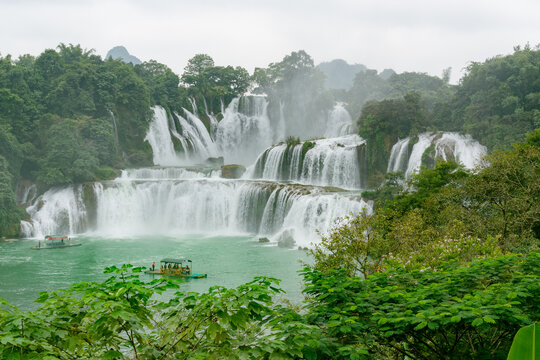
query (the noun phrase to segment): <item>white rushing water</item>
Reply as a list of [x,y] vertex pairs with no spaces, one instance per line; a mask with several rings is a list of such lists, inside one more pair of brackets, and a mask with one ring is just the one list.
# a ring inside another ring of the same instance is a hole
[[[175,113],[174,115],[179,125],[179,129],[176,127],[174,118],[170,117],[162,107],[157,106],[152,108],[154,114],[145,140],[148,141],[153,151],[153,161],[155,165],[166,166],[178,166],[198,163],[210,157],[215,157],[218,153],[217,148],[206,128],[200,119],[189,111],[184,109],[184,116]],[[173,141],[173,136],[181,145],[182,149],[175,149]]]
[[435,142],[435,157],[446,161],[449,160],[454,160],[462,164],[466,169],[472,169],[476,167],[487,153],[487,148],[480,144],[469,135],[463,135],[455,133],[443,133],[441,137]]
[[353,122],[351,116],[345,108],[345,104],[341,102],[337,102],[334,107],[329,113],[326,130],[324,136],[328,138],[337,137],[346,135],[354,133],[353,126]]
[[366,141],[357,135],[345,136],[327,139],[313,140],[314,146],[307,151],[303,151],[303,142],[291,148],[284,144],[273,146],[260,155],[255,164],[247,173],[246,177],[276,181],[292,181],[304,184],[324,186],[334,186],[349,189],[362,189],[362,168],[365,161],[362,155]]
[[422,158],[427,149],[433,146],[434,152],[432,155],[435,159],[446,161],[455,161],[461,164],[468,169],[472,169],[476,167],[487,153],[487,148],[476,141],[469,135],[462,135],[457,133],[447,132],[428,132],[418,135],[418,140],[413,146],[409,156],[410,138],[406,138],[398,141],[392,148],[387,169],[388,172],[400,170],[404,172],[406,179],[419,170],[422,164]]
[[134,180],[173,180],[190,179],[210,177],[216,177],[217,175],[216,171],[211,169],[202,169],[175,167],[156,167],[152,168],[139,168],[123,170],[120,176],[117,180],[131,181]]
[[274,135],[271,130],[270,123],[267,112],[268,103],[265,97],[261,96],[250,96],[232,100],[228,107],[223,111],[223,119],[218,123],[215,136],[217,145],[226,162],[246,165],[250,165],[256,158],[259,153],[269,146],[273,144]]
[[387,169],[387,172],[391,172],[400,170],[404,172],[406,171],[406,167],[408,160],[408,150],[410,138],[406,138],[398,141],[392,148]]
[[185,109],[184,110],[185,117],[175,114],[179,121],[182,129],[181,135],[188,141],[191,143],[190,156],[198,161],[204,160],[210,157],[214,157],[218,155],[218,150],[209,133],[205,126],[199,118],[192,113]]
[[[117,180],[52,189],[40,196],[28,210],[32,220],[21,225],[26,237],[41,238],[48,234],[60,233],[65,234],[89,233],[106,237],[126,237],[152,234],[169,235],[191,233],[215,235],[244,233],[267,236],[277,242],[285,229],[291,232],[298,246],[307,246],[320,238],[316,231],[326,232],[336,218],[359,212],[368,204],[348,193],[327,193],[318,188],[281,185],[263,182],[209,178],[196,171],[169,168],[165,169],[142,169],[126,171]],[[172,175],[183,179],[171,179]]]
[[[192,101],[193,112],[184,109],[183,115],[175,113],[173,117],[169,116],[163,108],[159,106],[153,107],[154,115],[146,139],[152,147],[154,164],[164,166],[180,166],[200,163],[210,157],[224,156],[225,163],[241,164],[245,166],[251,165],[262,151],[274,144],[285,139],[288,135],[295,134],[292,129],[301,134],[300,138],[321,136],[330,137],[337,137],[349,134],[353,131],[353,121],[342,103],[337,103],[328,113],[323,127],[319,124],[320,118],[316,123],[302,125],[299,130],[295,119],[287,119],[284,113],[284,105],[280,105],[279,118],[275,120],[273,125],[268,113],[268,99],[264,96],[251,95],[233,99],[227,107],[222,108],[222,118],[219,122],[216,117],[206,110],[210,131],[208,131],[202,120],[198,117],[196,104]],[[175,148],[173,139],[180,144],[180,148]]]
[[181,159],[176,152],[171,138],[171,134],[169,128],[169,120],[166,111],[160,105],[152,108],[154,113],[152,122],[150,124],[148,132],[145,138],[149,143],[153,151],[153,161],[155,165],[169,166],[181,164]]
[[413,146],[410,156],[408,160],[407,170],[405,172],[405,177],[407,178],[420,169],[422,162],[422,156],[427,148],[431,145],[434,135],[430,133],[426,133],[418,135],[418,140]]
[[75,234],[85,230],[87,226],[87,217],[86,206],[83,200],[83,185],[74,185],[72,186],[57,188],[52,188],[42,195],[38,197],[34,203],[26,209],[31,218],[30,222],[23,221],[21,224],[22,232],[24,236],[32,237],[36,236],[42,238],[46,235],[50,234],[63,233]]

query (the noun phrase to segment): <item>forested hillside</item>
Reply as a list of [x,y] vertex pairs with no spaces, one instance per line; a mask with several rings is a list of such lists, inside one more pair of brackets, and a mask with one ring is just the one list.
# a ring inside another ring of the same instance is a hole
[[524,134],[540,127],[540,49],[527,46],[523,48],[517,47],[512,55],[498,56],[481,63],[470,63],[465,75],[457,86],[452,86],[443,80],[420,74],[394,74],[386,82],[372,72],[359,73],[349,94],[350,107],[355,111],[361,107],[361,114],[358,121],[361,136],[368,140],[368,156],[372,173],[384,173],[391,147],[398,139],[416,135],[427,130],[454,131],[468,134],[490,149],[506,149],[512,144],[523,139]]

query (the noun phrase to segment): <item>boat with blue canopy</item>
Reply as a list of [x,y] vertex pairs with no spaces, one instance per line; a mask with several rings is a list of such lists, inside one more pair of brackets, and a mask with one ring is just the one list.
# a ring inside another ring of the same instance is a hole
[[145,271],[145,273],[155,275],[160,275],[176,277],[187,278],[206,278],[208,274],[193,273],[192,261],[188,259],[182,258],[166,258],[161,260],[159,268],[157,268],[153,265],[150,269]]

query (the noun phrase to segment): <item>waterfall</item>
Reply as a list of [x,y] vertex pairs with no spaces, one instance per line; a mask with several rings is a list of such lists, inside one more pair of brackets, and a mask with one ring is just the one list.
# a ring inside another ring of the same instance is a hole
[[[175,166],[198,163],[205,160],[209,157],[217,156],[218,153],[217,148],[206,128],[200,119],[188,110],[184,109],[184,118],[175,112],[173,117],[169,117],[164,109],[160,105],[152,108],[154,115],[145,140],[148,141],[153,151],[153,161],[155,165],[168,166]],[[174,147],[173,138],[177,139],[182,148],[183,154],[177,153]],[[175,123],[175,117],[178,121],[180,129],[178,130]]]
[[140,168],[123,170],[120,176],[117,180],[131,181],[134,180],[176,180],[185,179],[204,178],[210,176],[215,176],[215,171],[208,169],[195,169],[175,167],[157,167],[153,168]]
[[117,152],[121,151],[120,150],[120,146],[118,132],[116,120],[114,114],[110,109],[109,112],[109,113],[111,117],[111,121],[113,126],[115,138],[115,143]]
[[[479,164],[481,160],[487,153],[487,148],[480,144],[469,135],[461,135],[457,133],[447,132],[427,132],[422,134],[418,135],[418,140],[414,145],[409,156],[409,150],[410,138],[406,138],[398,141],[392,148],[387,169],[387,172],[395,171],[399,170],[404,171],[406,179],[419,170],[422,163],[423,156],[426,155],[435,160],[439,159],[445,161],[454,161],[461,164],[468,169],[473,169]],[[429,148],[433,148],[433,152],[425,153]]]
[[33,202],[38,195],[38,191],[36,185],[27,180],[18,180],[15,195],[17,205],[29,204]]
[[392,148],[387,169],[387,172],[392,172],[400,170],[404,172],[407,170],[408,152],[409,143],[410,139],[408,137],[398,141]]
[[292,181],[306,184],[324,186],[334,186],[349,189],[359,189],[363,188],[361,170],[364,159],[359,156],[359,149],[365,145],[365,141],[357,135],[349,135],[340,137],[328,139],[314,140],[312,148],[304,150],[305,142],[292,147],[283,144],[271,147],[261,154],[247,176],[255,179],[259,178],[276,181]]
[[427,148],[431,145],[434,135],[430,133],[426,133],[418,135],[418,142],[414,144],[411,153],[408,163],[407,169],[405,173],[406,178],[409,178],[412,174],[416,172],[420,169],[422,162],[422,156]]
[[258,154],[273,143],[273,137],[267,112],[268,103],[265,97],[261,96],[246,96],[248,97],[235,98],[224,111],[222,120],[218,123],[216,133],[216,143],[227,163],[236,163],[246,165],[251,164]]
[[[190,140],[193,146],[193,155],[197,156],[199,161],[207,159],[209,157],[213,157],[218,155],[217,148],[204,124],[197,116],[185,109],[184,110],[185,118],[176,114],[180,122],[182,129],[182,133],[184,137]],[[194,104],[193,104],[195,111],[197,110]]]
[[78,233],[85,230],[87,226],[87,215],[86,206],[83,200],[83,185],[74,185],[62,188],[53,188],[49,190],[44,194],[38,197],[34,203],[26,209],[31,218],[31,222],[23,222],[22,227],[23,235],[42,238],[46,235],[57,234],[71,234]]
[[368,206],[360,199],[352,199],[348,193],[326,193],[322,188],[303,186],[293,186],[259,181],[229,180],[208,177],[211,175],[184,168],[157,168],[124,171],[117,180],[52,189],[41,196],[27,209],[31,218],[31,222],[24,222],[21,227],[25,236],[39,238],[49,234],[59,233],[66,234],[91,233],[96,236],[125,237],[153,234],[172,235],[182,233],[222,234],[262,234],[277,241],[277,237],[285,227],[294,233],[296,243],[305,246],[319,238],[314,229],[324,232],[328,231],[336,218],[359,212]]
[[172,165],[178,165],[181,161],[176,152],[171,138],[171,134],[169,130],[169,122],[166,110],[159,106],[157,106],[152,108],[154,113],[152,122],[150,124],[148,132],[145,138],[149,143],[153,151],[153,160],[154,164],[163,166]]
[[462,164],[466,169],[472,169],[476,167],[487,153],[487,148],[476,141],[469,135],[461,135],[457,133],[443,133],[441,137],[435,142],[435,157],[446,161],[450,159]]
[[293,202],[291,207],[284,219],[280,232],[274,235],[274,239],[278,239],[284,236],[293,236],[296,243],[302,246],[306,246],[310,244],[314,238],[319,238],[318,232],[325,234],[334,226],[336,219],[351,215],[354,216],[365,210],[369,213],[371,210],[366,203],[358,199],[341,195],[335,193],[333,194],[324,194],[315,198],[311,197],[300,197]]
[[[261,152],[279,140],[283,140],[288,133],[288,127],[293,126],[286,123],[284,112],[284,105],[280,103],[279,116],[274,130],[272,126],[268,113],[268,102],[265,96],[250,95],[236,98],[222,111],[223,118],[218,122],[217,118],[205,108],[209,123],[210,132],[199,117],[195,101],[190,99],[193,112],[183,109],[183,116],[175,112],[172,117],[167,115],[166,111],[160,106],[153,107],[154,116],[145,139],[149,142],[153,150],[154,164],[164,166],[175,166],[200,163],[210,157],[223,156],[226,163],[235,163],[247,166],[253,163]],[[352,131],[352,120],[343,103],[337,103],[328,114],[324,129],[320,131],[319,120],[309,125],[296,126],[304,129],[304,135],[311,134],[317,136],[335,137],[347,135]],[[173,139],[179,147],[175,150]]]
[[329,113],[325,135],[326,138],[337,137],[347,135],[353,133],[353,123],[352,119],[350,115],[344,106],[345,104],[341,102],[337,102],[334,107]]

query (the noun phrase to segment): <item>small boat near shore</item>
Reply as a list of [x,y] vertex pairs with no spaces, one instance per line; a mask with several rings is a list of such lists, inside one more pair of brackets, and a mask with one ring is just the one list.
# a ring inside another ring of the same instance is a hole
[[72,243],[70,238],[68,236],[64,236],[46,235],[44,241],[38,241],[38,245],[31,248],[33,250],[52,249],[79,246],[83,245],[80,243]]
[[208,274],[200,274],[192,272],[192,261],[187,259],[181,258],[165,258],[160,261],[160,266],[158,270],[153,264],[150,269],[145,271],[146,274],[158,275],[175,277],[186,278],[206,278]]

